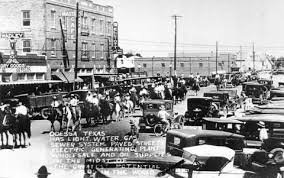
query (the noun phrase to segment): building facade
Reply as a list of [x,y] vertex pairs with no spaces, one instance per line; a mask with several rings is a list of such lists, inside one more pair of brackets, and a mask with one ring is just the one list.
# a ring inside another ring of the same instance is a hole
[[[192,56],[176,57],[176,69],[177,75],[181,75],[188,76],[192,73],[194,75],[198,73],[203,76],[211,75],[212,73],[216,72],[216,57],[211,55],[205,56]],[[151,57],[147,58],[143,57],[141,58],[135,58],[135,71],[141,71],[139,72],[147,71],[148,76],[155,76],[158,72],[162,75],[174,75],[174,57]],[[232,54],[219,54],[217,61],[217,70],[220,71],[231,72],[231,68],[235,63],[236,55]]]
[[[57,72],[64,67],[63,56],[63,42],[62,33],[60,25],[60,19],[62,25],[63,33],[65,37],[65,46],[69,60],[69,65],[66,71],[70,72],[74,71],[75,57],[76,20],[76,0],[0,0],[0,18],[1,32],[23,32],[24,37],[17,40],[16,47],[18,54],[26,54],[33,53],[46,55],[48,65],[52,72]],[[96,4],[90,0],[78,0],[79,4],[78,56],[78,76],[86,76],[91,75],[95,72],[100,72],[108,67],[108,60],[112,58],[109,51],[113,38],[113,7]],[[9,40],[2,35],[0,39],[0,52],[9,53]],[[113,60],[110,60],[112,65],[113,67]]]

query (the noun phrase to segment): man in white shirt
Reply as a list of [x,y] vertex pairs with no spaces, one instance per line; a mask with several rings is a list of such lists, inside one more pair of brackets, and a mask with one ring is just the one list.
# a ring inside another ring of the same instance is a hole
[[97,96],[97,93],[93,93],[93,97],[91,101],[91,103],[97,106],[98,106],[99,102],[99,100]]
[[51,103],[51,107],[56,110],[59,116],[62,116],[62,112],[59,107],[60,106],[60,102],[58,101],[56,96],[53,96],[53,101]]
[[19,102],[17,107],[16,108],[15,114],[18,115],[22,115],[27,116],[28,112],[28,108],[21,103],[23,102]]
[[268,135],[267,130],[265,127],[265,123],[261,121],[257,124],[260,126],[259,135],[260,142],[261,140],[262,142],[267,139],[268,139]]
[[170,114],[165,110],[165,106],[163,105],[161,105],[160,110],[158,113],[158,115],[157,115],[160,120],[161,118],[161,122],[166,125],[166,130],[170,129],[169,128],[169,124],[170,126],[168,119],[170,116]]

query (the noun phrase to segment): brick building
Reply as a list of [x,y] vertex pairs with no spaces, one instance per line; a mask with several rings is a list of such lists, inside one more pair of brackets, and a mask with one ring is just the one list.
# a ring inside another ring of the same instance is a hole
[[[63,65],[62,49],[63,43],[59,21],[61,18],[66,43],[65,43],[70,63],[70,69],[64,72],[72,72],[73,70],[75,58],[75,28],[76,0],[0,0],[0,18],[1,32],[24,32],[24,38],[17,40],[16,47],[18,54],[33,53],[46,55],[49,68],[50,66],[52,72],[57,72]],[[100,70],[104,70],[107,66],[107,58],[114,58],[112,56],[108,57],[108,44],[111,45],[113,37],[113,7],[96,4],[90,0],[78,0],[80,12],[79,13],[79,31],[78,76],[89,76]],[[2,38],[0,38],[0,52],[9,53],[9,41]],[[113,60],[111,60],[111,66],[113,66]]]
[[[191,73],[195,74],[199,73],[201,75],[210,75],[216,71],[216,57],[212,55],[195,55],[190,56],[188,55],[181,57],[177,55],[176,64],[177,75],[185,74],[183,76],[187,76]],[[144,57],[142,58],[135,58],[135,71],[147,71],[149,76],[156,75],[158,72],[162,75],[169,75],[174,74],[174,57]],[[219,54],[217,62],[217,71],[223,71],[230,72],[233,63],[234,64],[237,57],[233,54]]]

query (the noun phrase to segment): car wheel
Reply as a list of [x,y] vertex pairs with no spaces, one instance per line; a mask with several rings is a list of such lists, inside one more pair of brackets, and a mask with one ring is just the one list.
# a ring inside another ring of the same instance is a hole
[[284,152],[284,149],[282,148],[276,148],[272,150],[271,149],[270,154],[273,154],[273,160],[278,164],[284,164],[284,154],[283,156]]
[[157,122],[157,119],[155,115],[147,115],[146,118],[146,124],[151,127],[154,127]]

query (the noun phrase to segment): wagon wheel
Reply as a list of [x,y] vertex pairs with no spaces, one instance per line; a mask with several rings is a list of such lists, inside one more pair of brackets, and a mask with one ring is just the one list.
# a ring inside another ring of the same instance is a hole
[[50,109],[48,108],[43,108],[41,111],[41,117],[44,119],[48,119],[50,113]]
[[155,126],[157,122],[157,117],[155,115],[151,114],[150,114],[146,116],[146,124],[151,127]]

